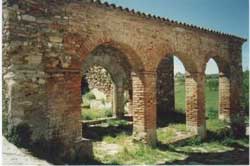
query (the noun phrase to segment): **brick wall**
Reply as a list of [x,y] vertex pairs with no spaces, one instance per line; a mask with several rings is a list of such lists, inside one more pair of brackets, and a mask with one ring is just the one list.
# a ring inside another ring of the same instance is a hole
[[[4,83],[8,86],[6,95],[9,99],[9,118],[10,128],[22,122],[28,123],[33,131],[33,140],[43,135],[48,138],[55,133],[67,142],[74,142],[81,133],[78,121],[80,120],[80,82],[83,70],[82,65],[86,64],[87,57],[95,57],[91,53],[100,46],[107,46],[119,51],[120,60],[116,63],[109,61],[97,61],[102,65],[108,66],[117,80],[117,85],[125,85],[118,80],[122,68],[128,77],[121,77],[134,85],[132,89],[134,118],[134,135],[145,142],[154,144],[156,139],[155,133],[157,90],[157,69],[161,61],[168,55],[175,55],[181,59],[186,69],[191,75],[186,81],[187,124],[193,127],[199,133],[204,123],[204,76],[205,64],[209,58],[220,58],[219,67],[222,62],[230,66],[229,80],[230,86],[229,99],[221,98],[221,100],[230,103],[229,113],[231,117],[240,110],[239,101],[241,91],[239,82],[241,74],[241,49],[244,39],[211,31],[161,18],[146,15],[142,13],[137,13],[120,9],[113,6],[103,5],[98,2],[84,1],[59,1],[14,0],[3,2],[3,65]],[[130,76],[131,72],[136,73],[136,77]],[[117,93],[121,92],[123,87],[119,87]]]

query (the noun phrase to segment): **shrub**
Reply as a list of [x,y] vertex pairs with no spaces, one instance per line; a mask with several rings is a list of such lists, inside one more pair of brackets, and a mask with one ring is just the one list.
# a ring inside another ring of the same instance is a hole
[[213,91],[217,91],[218,89],[218,83],[219,85],[218,79],[210,78],[212,79],[208,79],[207,82],[207,84],[209,88],[209,90]]
[[128,121],[120,119],[109,119],[111,120],[107,120],[107,122],[108,126],[127,126],[128,125]]
[[209,110],[207,111],[207,115],[209,119],[217,119],[218,117],[218,110],[214,109],[213,107],[209,107]]
[[249,109],[249,70],[247,70],[243,72],[243,80],[242,93],[243,91],[241,98],[241,103],[243,110],[248,117],[249,111],[248,113]]
[[7,130],[8,124],[8,100],[7,93],[7,89],[5,81],[3,81],[2,92],[2,124],[3,130],[2,128],[3,135],[7,137],[7,136],[8,128]]
[[244,136],[246,131],[245,123],[244,122],[243,115],[239,113],[237,114],[235,114],[232,119],[231,124],[230,124],[232,129],[233,135],[235,138],[239,138]]
[[14,143],[16,146],[21,147],[27,148],[30,147],[31,143],[31,137],[32,131],[30,129],[29,125],[26,123],[21,123],[16,126],[12,127],[11,131],[10,132],[9,134],[8,132],[7,138],[10,142]]
[[104,113],[106,117],[112,117],[113,115],[113,113],[111,109],[106,109],[102,110],[106,113]]
[[4,136],[7,137],[8,135],[8,116],[7,112],[3,111],[2,114],[2,131]]
[[101,109],[103,110],[97,109],[98,110],[90,109],[83,109],[81,116],[81,119],[84,120],[92,120],[100,118],[111,117],[113,116],[112,110],[107,108],[105,109]]
[[202,143],[202,139],[198,136],[194,136],[196,137],[193,137],[189,139],[183,141],[177,144],[177,146],[185,146],[200,145]]
[[91,92],[89,92],[83,96],[87,97],[86,98],[86,99],[91,100],[92,100],[96,99],[95,95]]

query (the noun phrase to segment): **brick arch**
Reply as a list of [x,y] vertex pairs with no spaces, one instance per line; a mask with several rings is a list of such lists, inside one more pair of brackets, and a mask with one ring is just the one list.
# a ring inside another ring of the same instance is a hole
[[111,76],[111,78],[114,84],[113,94],[113,110],[114,116],[118,117],[122,117],[124,113],[124,94],[125,86],[129,81],[129,72],[130,74],[129,67],[130,69],[129,64],[127,64],[120,52],[115,49],[105,46],[102,45],[97,47],[91,52],[89,54],[82,62],[81,68],[82,76],[92,65],[97,65],[101,66],[107,70]]
[[199,71],[198,66],[196,63],[196,61],[192,59],[192,56],[187,53],[187,54],[180,52],[176,52],[172,51],[174,52],[168,52],[164,54],[161,55],[160,58],[157,59],[155,70],[156,69],[160,66],[160,62],[161,63],[163,59],[174,57],[174,56],[178,58],[182,63],[184,67],[186,72],[190,73],[197,72]]
[[202,65],[202,70],[205,74],[205,72],[207,65],[208,61],[211,59],[213,59],[216,63],[219,70],[219,73],[226,75],[228,78],[230,74],[230,62],[227,57],[220,56],[216,54],[211,54],[213,53],[209,54],[207,55],[209,56],[206,56],[203,64]]
[[144,65],[139,55],[138,54],[129,44],[118,41],[115,40],[117,39],[112,39],[108,37],[98,36],[99,37],[93,36],[92,36],[86,39],[82,37],[81,36],[80,34],[76,33],[68,33],[68,34],[64,36],[64,42],[65,50],[71,54],[74,54],[78,56],[80,62],[84,60],[90,53],[98,47],[101,46],[107,46],[112,48],[119,52],[123,59],[124,61],[125,59],[128,64],[131,69],[131,70],[139,75],[141,73],[140,72],[144,71]]
[[109,55],[105,53],[103,54],[100,52],[93,51],[83,62],[82,60],[82,68],[81,72],[85,73],[88,69],[90,67],[94,65],[99,65],[106,69],[110,74],[112,79],[115,83],[120,85],[124,80],[128,79],[128,77],[124,69],[117,61],[118,59],[115,57],[111,55]]
[[77,60],[73,62],[74,64],[77,68],[81,66],[82,61],[86,58],[97,48],[101,46],[104,46],[109,47],[113,49],[126,61],[126,65],[129,67],[131,72],[135,72],[143,81],[143,75],[142,77],[141,72],[145,70],[145,67],[143,62],[141,58],[135,49],[131,47],[128,43],[120,42],[118,38],[118,40],[110,38],[111,37],[105,36],[105,37],[101,35],[97,36],[91,36],[87,38],[82,37],[81,34],[77,33],[67,33],[64,37],[63,39],[65,51],[69,54],[75,56]]

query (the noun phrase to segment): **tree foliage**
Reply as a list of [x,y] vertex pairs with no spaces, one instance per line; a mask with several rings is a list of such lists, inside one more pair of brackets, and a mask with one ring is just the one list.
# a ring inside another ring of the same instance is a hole
[[218,79],[216,78],[212,78],[207,80],[207,85],[209,89],[209,90],[214,91],[218,91],[218,84],[219,86]]
[[243,110],[246,114],[248,117],[249,111],[249,70],[247,70],[243,72],[243,81],[242,90],[241,103]]

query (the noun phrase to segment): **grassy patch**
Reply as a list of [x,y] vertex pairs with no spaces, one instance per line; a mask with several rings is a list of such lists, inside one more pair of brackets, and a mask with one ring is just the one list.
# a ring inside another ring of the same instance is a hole
[[[217,139],[201,141],[198,137],[193,137],[184,141],[179,144],[170,144],[166,142],[176,139],[176,133],[186,133],[190,132],[186,129],[185,124],[172,124],[167,127],[157,129],[157,133],[158,139],[161,143],[157,147],[153,148],[149,146],[137,142],[133,142],[133,137],[124,132],[118,135],[112,136],[105,136],[102,141],[106,145],[112,145],[114,144],[120,147],[118,152],[111,155],[104,150],[106,150],[105,146],[103,149],[98,148],[101,142],[94,142],[94,149],[95,159],[105,164],[163,164],[170,163],[175,164],[176,161],[181,161],[185,162],[191,155],[198,155],[225,154],[231,153],[231,152],[236,150],[238,146],[239,147],[248,148],[248,138],[234,139],[227,136],[223,139]],[[226,124],[220,121],[212,121],[208,123],[213,127],[209,126],[209,130],[218,132],[223,130],[223,126],[227,128]],[[202,163],[199,157],[197,160]],[[231,163],[234,163],[233,158]],[[217,126],[215,128],[213,124]]]
[[158,128],[157,131],[157,137],[159,141],[160,142],[165,143],[169,143],[174,141],[175,139],[176,141],[176,137],[181,137],[177,135],[182,135],[184,136],[188,134],[189,134],[190,131],[187,129],[185,124],[171,124],[169,125],[167,126],[169,127]]
[[[210,118],[210,119],[217,118],[218,116],[218,99],[219,101],[218,94],[218,89],[214,90],[210,90],[207,84],[205,90],[205,95],[206,107],[205,105],[206,111],[206,116]],[[176,110],[185,112],[185,84],[181,83],[180,83],[176,81],[175,84],[175,106]]]
[[111,109],[94,110],[89,108],[83,108],[81,114],[81,119],[84,120],[92,120],[102,118],[108,117],[112,117],[113,114]]
[[194,153],[213,153],[224,152],[233,150],[233,148],[228,146],[225,146],[218,142],[213,142],[209,143],[203,143],[198,145],[194,145],[196,144],[186,146],[178,147],[175,149],[179,152],[183,152],[188,153],[192,152],[192,153],[196,152]]
[[175,85],[175,109],[184,111],[185,113],[185,84],[183,83],[178,83],[176,80]]
[[[133,143],[132,138],[133,137],[130,137],[125,134],[122,134],[116,137],[105,137],[103,141],[107,143],[113,143],[117,144],[122,147],[121,148],[122,150],[117,153],[118,154],[112,155],[106,154],[99,150],[98,151],[94,151],[96,158],[105,164],[152,164],[169,162],[173,161],[177,159],[181,159],[179,160],[185,159],[186,155],[173,152],[169,151],[165,151],[155,148],[139,143]],[[93,146],[97,146],[97,143],[96,145]]]
[[206,121],[207,129],[210,131],[215,132],[219,132],[217,133],[221,132],[229,127],[228,124],[220,120],[216,119],[210,119]]

